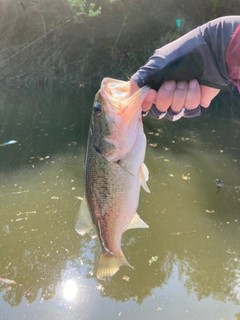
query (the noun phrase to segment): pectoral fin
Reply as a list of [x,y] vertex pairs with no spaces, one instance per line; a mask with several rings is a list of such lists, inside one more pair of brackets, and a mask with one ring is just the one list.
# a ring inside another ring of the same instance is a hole
[[129,229],[140,228],[149,228],[149,226],[141,219],[137,213],[136,213],[133,218],[128,227],[127,230]]
[[94,225],[89,210],[86,200],[86,198],[84,197],[81,204],[78,212],[77,215],[75,223],[75,230],[81,235],[83,235],[89,231],[91,230]]
[[149,174],[148,170],[145,164],[143,163],[139,170],[138,175],[141,186],[143,187],[146,192],[150,193],[150,191],[147,185],[146,181],[148,180]]
[[100,257],[99,263],[97,271],[97,278],[103,280],[107,278],[111,277],[119,270],[120,266],[128,266],[133,269],[134,269],[128,262],[122,253],[120,258],[112,255],[106,255],[102,254]]
[[134,174],[129,171],[125,163],[124,164],[124,160],[118,160],[117,163],[121,168],[129,174],[129,175],[134,176]]

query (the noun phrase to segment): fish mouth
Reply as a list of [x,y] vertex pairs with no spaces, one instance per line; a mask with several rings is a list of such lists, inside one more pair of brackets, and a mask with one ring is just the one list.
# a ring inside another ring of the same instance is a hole
[[99,91],[100,96],[105,100],[108,110],[116,113],[120,112],[127,115],[131,120],[139,111],[140,115],[141,108],[140,107],[147,93],[150,88],[146,86],[142,87],[136,92],[130,96],[130,82],[122,81],[109,78],[104,78],[102,82],[101,87]]

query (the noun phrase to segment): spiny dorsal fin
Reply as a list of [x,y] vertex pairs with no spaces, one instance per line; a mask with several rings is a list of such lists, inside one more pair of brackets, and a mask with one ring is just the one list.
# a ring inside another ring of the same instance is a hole
[[128,229],[141,228],[149,228],[149,226],[141,219],[137,213],[136,213],[130,223],[127,229],[128,231]]
[[111,277],[119,270],[120,266],[128,266],[133,269],[134,269],[128,262],[124,256],[123,253],[121,257],[117,257],[112,255],[106,255],[102,254],[100,257],[99,263],[97,271],[97,278],[103,280],[107,278]]
[[85,195],[78,211],[75,223],[75,230],[81,235],[83,235],[89,231],[94,226],[88,206],[86,200]]
[[148,179],[148,177],[149,173],[147,168],[145,164],[143,163],[139,170],[138,175],[141,186],[143,187],[146,192],[150,193],[150,191],[148,187],[146,182]]

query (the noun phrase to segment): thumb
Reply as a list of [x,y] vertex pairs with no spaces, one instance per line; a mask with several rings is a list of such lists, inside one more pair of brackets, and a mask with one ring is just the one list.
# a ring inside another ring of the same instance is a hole
[[201,97],[200,101],[200,105],[205,108],[209,107],[209,106],[211,102],[214,98],[220,91],[221,90],[213,88],[206,86],[200,85]]

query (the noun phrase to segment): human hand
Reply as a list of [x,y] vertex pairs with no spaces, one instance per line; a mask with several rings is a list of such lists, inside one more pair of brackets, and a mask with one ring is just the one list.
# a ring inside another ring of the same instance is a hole
[[[165,81],[161,86],[158,91],[150,89],[145,99],[142,104],[142,108],[143,112],[149,111],[154,103],[156,107],[159,112],[166,112],[170,107],[174,114],[178,114],[184,108],[187,110],[191,110],[195,109],[200,105],[205,108],[209,107],[210,104],[213,98],[218,94],[220,90],[210,87],[204,86],[199,84],[197,80],[193,79],[188,82],[184,81],[176,82],[172,80],[170,81]],[[130,83],[130,94],[132,94],[140,88],[138,86],[131,78]]]

